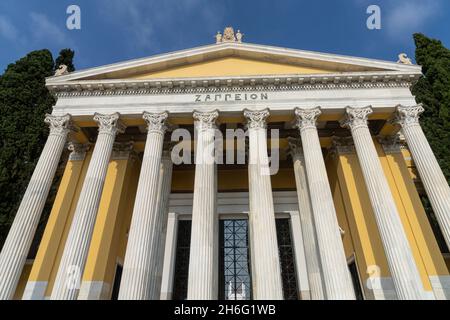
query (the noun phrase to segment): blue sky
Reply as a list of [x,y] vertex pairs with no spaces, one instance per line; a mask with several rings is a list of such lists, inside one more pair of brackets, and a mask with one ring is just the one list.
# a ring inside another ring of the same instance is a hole
[[[0,73],[8,65],[32,50],[49,48],[55,56],[61,48],[69,47],[76,51],[75,63],[78,70],[100,65],[213,43],[215,33],[230,24],[245,34],[244,41],[253,43],[390,60],[397,60],[398,53],[405,52],[410,56],[414,56],[414,46],[411,36],[413,32],[422,32],[429,36],[442,40],[446,46],[450,47],[450,0],[294,0],[290,1],[248,0],[65,0],[0,0]],[[81,7],[81,30],[67,30],[66,25],[66,9],[71,3]],[[366,10],[371,3],[381,7],[381,30],[369,30],[366,26],[367,15]]]

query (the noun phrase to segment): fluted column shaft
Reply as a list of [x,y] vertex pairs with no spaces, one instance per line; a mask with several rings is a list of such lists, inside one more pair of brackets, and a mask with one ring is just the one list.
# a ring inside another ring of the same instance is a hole
[[197,132],[196,158],[194,189],[192,215],[192,223],[188,282],[188,299],[212,300],[217,299],[218,293],[218,225],[217,202],[217,169],[214,157],[214,148],[215,122],[218,116],[218,111],[211,112],[194,112],[195,128]]
[[312,300],[323,300],[325,299],[320,261],[319,250],[317,244],[317,240],[313,217],[305,166],[305,162],[301,140],[297,139],[289,139],[290,153],[292,157],[298,198],[299,210],[303,240],[311,297]]
[[161,291],[160,300],[171,300],[172,296],[175,267],[176,253],[176,248],[178,225],[178,217],[177,213],[169,212],[166,230],[165,246],[163,264],[163,269],[161,285]]
[[38,224],[62,153],[64,148],[69,130],[71,116],[67,115],[59,117],[50,115],[46,115],[45,122],[49,124],[50,128],[50,132],[46,142],[17,212],[14,220],[0,254],[0,300],[12,299],[14,295],[24,265]]
[[295,112],[302,142],[308,183],[315,227],[316,228],[317,242],[319,249],[323,275],[323,281],[326,298],[331,300],[348,299],[355,299],[353,286],[349,271],[343,246],[332,195],[327,175],[316,124],[316,120],[321,113],[320,108],[306,109],[297,108]]
[[252,292],[255,300],[279,300],[283,299],[283,293],[276,228],[274,207],[267,149],[267,139],[266,120],[270,112],[266,109],[259,111],[244,110],[244,115],[248,121],[249,149],[249,163],[248,167],[249,179],[249,202],[250,206],[249,219],[249,226],[250,248],[252,267]]
[[342,125],[350,128],[355,146],[356,151],[362,171],[382,241],[396,291],[399,299],[422,299],[426,297],[423,294],[423,285],[405,232],[393,197],[388,182],[386,178],[368,127],[367,121],[368,115],[373,112],[371,107],[359,108],[353,108],[347,107],[347,117],[342,121]]
[[81,279],[84,269],[100,200],[103,188],[109,162],[112,151],[115,138],[118,132],[123,132],[124,128],[119,119],[118,113],[110,115],[95,114],[94,119],[99,124],[99,131],[97,139],[79,198],[70,230],[66,242],[51,296],[52,300],[73,300],[77,298]]
[[397,106],[397,121],[401,126],[409,149],[420,176],[422,182],[426,191],[435,215],[446,242],[448,248],[450,248],[450,187],[429,144],[425,135],[419,123],[419,116],[424,110],[421,105],[411,107]]
[[157,223],[158,237],[156,259],[156,279],[153,283],[153,291],[155,295],[155,299],[160,299],[161,291],[161,285],[163,269],[165,248],[166,235],[168,219],[168,208],[171,189],[173,165],[171,158],[170,149],[163,152],[160,170],[160,181],[158,190],[158,219]]
[[158,197],[161,159],[163,148],[164,134],[166,130],[165,122],[168,116],[167,112],[157,114],[144,112],[143,118],[145,119],[148,125],[148,130],[144,153],[136,196],[128,239],[119,294],[119,300],[143,300],[158,299],[155,292],[154,282],[156,281],[157,249],[158,235],[160,231],[160,213],[158,210]]

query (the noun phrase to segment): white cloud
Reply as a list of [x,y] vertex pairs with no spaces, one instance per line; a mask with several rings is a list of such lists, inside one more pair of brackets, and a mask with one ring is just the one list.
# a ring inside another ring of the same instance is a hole
[[126,5],[120,0],[104,0],[98,3],[103,9],[106,18],[111,22],[125,28],[130,36],[127,40],[129,45],[142,49],[148,49],[159,50],[164,42],[167,41],[173,44],[182,39],[183,30],[179,23],[183,18],[191,16],[195,17],[192,23],[201,22],[206,30],[210,30],[211,34],[211,42],[218,26],[222,26],[222,22],[225,11],[221,2],[215,2],[204,0],[186,0],[182,1],[178,0],[151,1],[147,0],[129,0]]
[[18,38],[19,34],[18,30],[16,28],[6,16],[0,15],[0,35],[8,40],[15,40]]
[[440,14],[441,0],[397,0],[394,2],[390,2],[391,6],[382,7],[382,15],[385,14],[384,19],[384,24],[383,29],[387,30],[389,36],[395,39],[405,39],[409,42],[413,33],[422,31],[428,22],[432,21],[432,18]]
[[30,16],[31,22],[30,26],[31,30],[31,36],[33,40],[37,43],[48,43],[61,46],[71,44],[71,40],[67,39],[63,31],[55,24],[48,19],[46,15],[41,13],[31,12],[29,16]]
[[406,43],[411,41],[412,34],[416,32],[423,32],[429,23],[433,22],[433,20],[441,14],[441,10],[444,0],[358,0],[353,0],[354,5],[360,8],[366,8],[370,5],[375,4],[381,8],[381,15],[382,29],[391,40]]

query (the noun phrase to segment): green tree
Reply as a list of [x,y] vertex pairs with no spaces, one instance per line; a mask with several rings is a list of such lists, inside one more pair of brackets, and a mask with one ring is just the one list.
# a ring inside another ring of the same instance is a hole
[[[51,113],[55,100],[45,86],[45,78],[53,75],[55,68],[55,63],[49,50],[32,51],[24,57],[14,63],[9,65],[0,79],[0,248],[2,246],[34,169],[46,140],[49,130],[43,121],[46,113]],[[56,59],[62,61],[73,68],[72,60],[73,56],[73,51],[66,49],[61,51],[61,56]],[[54,187],[49,198],[50,200],[54,195]],[[43,219],[48,215],[44,213]]]
[[[422,34],[414,34],[414,38],[416,47],[416,60],[418,64],[422,66],[422,71],[424,75],[412,88],[412,93],[415,95],[417,103],[423,103],[425,111],[421,117],[421,126],[440,165],[448,182],[450,182],[450,50],[444,47],[441,41],[429,38]],[[430,203],[426,195],[422,195],[422,200],[425,208],[429,216],[431,223],[439,242],[440,246],[443,251],[448,251],[439,230],[436,219],[432,211]]]
[[59,55],[55,61],[55,69],[56,69],[62,64],[66,65],[68,67],[66,71],[71,72],[75,70],[75,68],[73,62],[74,55],[74,51],[66,48],[67,49],[62,49],[59,54]]

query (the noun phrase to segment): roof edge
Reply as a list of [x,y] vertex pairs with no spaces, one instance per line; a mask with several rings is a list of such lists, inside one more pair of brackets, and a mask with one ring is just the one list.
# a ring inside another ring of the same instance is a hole
[[376,88],[409,87],[419,79],[422,73],[384,72],[333,74],[293,75],[226,77],[158,79],[144,80],[127,79],[109,80],[92,80],[68,81],[57,83],[47,83],[47,89],[58,97],[112,95],[152,94],[161,92],[166,93],[192,93],[225,92],[236,90],[256,91],[261,90],[299,90],[303,89],[310,90],[356,88],[363,88],[372,87]]
[[372,68],[389,69],[393,71],[399,71],[416,73],[421,71],[421,67],[417,65],[410,65],[389,61],[327,53],[323,53],[303,50],[246,43],[220,43],[175,51],[142,58],[134,59],[116,63],[90,68],[73,72],[69,74],[58,76],[52,76],[45,79],[47,84],[78,80],[81,78],[91,77],[102,74],[124,70],[130,68],[137,68],[144,65],[153,64],[183,58],[225,50],[238,50],[299,58],[324,61],[324,62],[346,64]]

